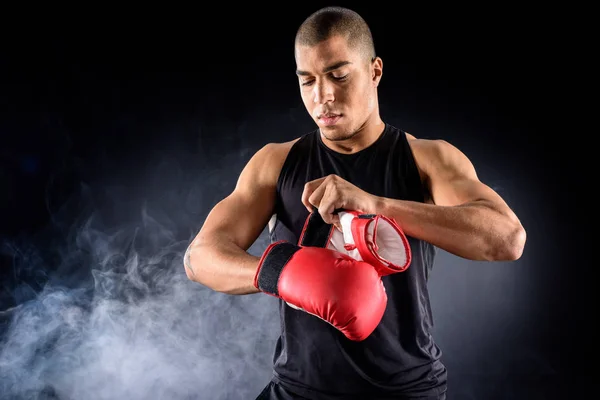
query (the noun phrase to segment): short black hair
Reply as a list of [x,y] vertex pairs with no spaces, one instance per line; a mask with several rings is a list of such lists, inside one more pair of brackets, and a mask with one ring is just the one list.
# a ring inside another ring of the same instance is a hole
[[349,46],[362,52],[370,61],[374,59],[376,55],[373,37],[370,29],[363,17],[356,12],[350,9],[342,7],[330,6],[332,7],[325,7],[311,14],[301,25],[296,33],[295,44],[300,45],[313,46],[334,36],[338,35],[344,37],[347,41]]

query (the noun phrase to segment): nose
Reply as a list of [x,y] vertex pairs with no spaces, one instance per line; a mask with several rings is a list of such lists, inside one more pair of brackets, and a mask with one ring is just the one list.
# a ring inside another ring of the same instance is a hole
[[315,83],[314,88],[314,100],[315,104],[323,104],[334,100],[334,96],[333,89],[332,85],[325,80],[320,80]]

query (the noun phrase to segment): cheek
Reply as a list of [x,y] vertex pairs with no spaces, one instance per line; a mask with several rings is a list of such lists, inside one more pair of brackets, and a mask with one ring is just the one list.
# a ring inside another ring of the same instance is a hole
[[305,107],[309,108],[313,106],[315,104],[311,101],[310,94],[308,92],[301,89],[301,97]]
[[356,85],[348,94],[348,98],[354,104],[362,109],[368,108],[370,110],[374,107],[375,103],[375,98],[371,89],[368,83],[361,83],[361,85]]

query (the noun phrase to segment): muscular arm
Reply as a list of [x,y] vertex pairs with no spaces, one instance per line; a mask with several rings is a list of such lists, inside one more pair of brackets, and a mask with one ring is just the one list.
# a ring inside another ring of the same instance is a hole
[[210,212],[200,231],[189,246],[184,257],[185,270],[189,279],[204,285],[218,292],[237,295],[250,294],[258,292],[252,283],[260,258],[247,253],[248,249],[258,237],[272,216],[275,202],[276,183],[283,159],[283,144],[268,144],[255,154],[241,173],[235,188],[231,194],[217,204]]
[[526,239],[526,232],[515,214],[498,194],[479,180],[472,164],[466,156],[452,145],[444,141],[410,140],[416,160],[428,186],[434,204],[407,201],[383,198],[378,198],[375,212],[394,217],[408,235],[427,241],[453,254],[467,259],[492,261],[513,260],[520,258]]

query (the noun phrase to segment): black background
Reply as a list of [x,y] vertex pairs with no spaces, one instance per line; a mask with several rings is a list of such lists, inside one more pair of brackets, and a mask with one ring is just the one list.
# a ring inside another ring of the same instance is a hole
[[[291,4],[289,9],[222,5],[211,11],[182,10],[173,17],[121,19],[87,15],[75,24],[20,25],[3,43],[1,86],[0,208],[2,252],[1,318],[4,336],[0,355],[4,394],[34,398],[75,398],[77,385],[65,377],[62,385],[26,371],[49,371],[60,357],[39,356],[50,342],[69,343],[64,336],[35,335],[25,345],[36,349],[16,371],[14,332],[39,331],[40,322],[15,322],[23,304],[42,304],[49,286],[65,288],[74,300],[78,288],[91,288],[90,249],[82,249],[81,236],[97,229],[128,249],[134,235],[138,238],[137,251],[149,259],[159,243],[169,243],[174,251],[162,260],[177,280],[184,272],[177,258],[214,204],[234,187],[237,174],[254,152],[268,142],[289,140],[315,127],[302,105],[294,73],[293,36],[302,19],[322,5]],[[589,362],[594,350],[591,266],[582,221],[589,221],[589,181],[582,167],[590,163],[593,146],[583,144],[587,132],[573,130],[572,99],[565,93],[578,74],[568,69],[572,46],[561,31],[544,12],[501,9],[394,10],[364,4],[355,7],[371,26],[378,54],[385,62],[380,91],[382,118],[420,138],[443,138],[460,148],[473,161],[481,179],[499,192],[520,217],[529,235],[523,258],[513,263],[475,263],[440,252],[431,288],[438,339],[450,372],[449,399],[534,399],[575,398],[591,390]],[[252,328],[258,336],[231,334],[231,326],[257,323],[252,313],[265,311],[251,299],[231,299],[179,282],[200,297],[213,300],[217,311],[205,312],[200,323],[213,326],[210,335],[230,338],[217,343],[224,363],[212,365],[211,385],[172,380],[153,389],[182,385],[201,398],[252,398],[269,379],[272,345],[278,329],[275,305],[267,299],[266,325]],[[135,384],[94,377],[112,387],[113,398],[141,398],[152,392]],[[247,343],[246,372],[230,373],[240,354],[228,353],[231,343]],[[44,321],[54,321],[63,308],[45,305]],[[127,269],[117,256],[101,266]],[[101,216],[101,228],[89,228],[90,215]],[[188,392],[172,392],[170,398],[196,398]],[[84,398],[105,398],[91,389]],[[141,217],[148,210],[157,226]],[[196,341],[212,343],[212,339],[197,334]],[[185,370],[174,362],[169,371]],[[264,236],[254,250],[264,248]],[[163,235],[156,239],[158,224]]]

